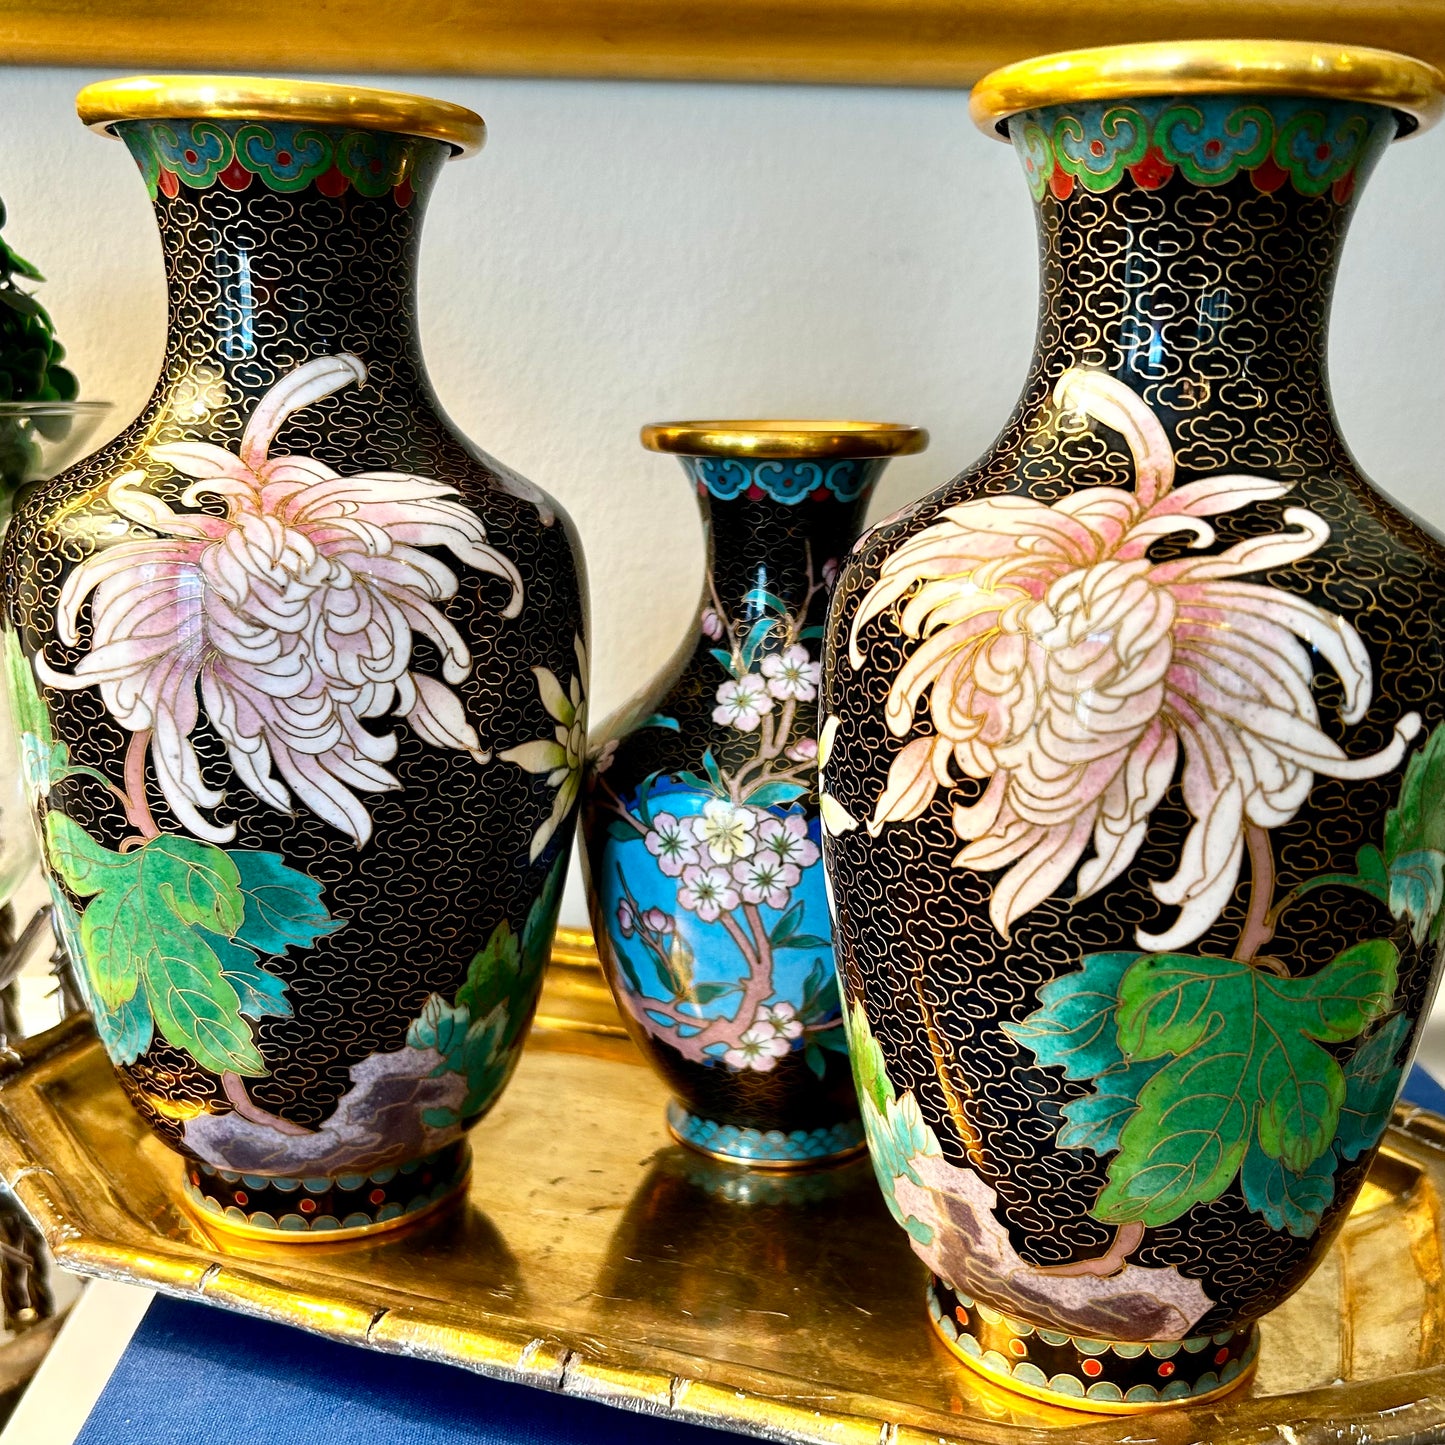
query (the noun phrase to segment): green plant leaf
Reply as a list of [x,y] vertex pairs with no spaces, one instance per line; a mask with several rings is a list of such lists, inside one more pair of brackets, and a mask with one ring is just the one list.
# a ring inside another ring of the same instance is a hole
[[712,788],[722,794],[726,794],[727,788],[720,769],[711,748],[709,748],[704,752],[703,764]]
[[466,1008],[448,1004],[440,994],[433,993],[427,999],[420,1014],[412,1021],[407,1034],[407,1046],[421,1050],[432,1050],[440,1055],[442,1061],[433,1071],[434,1077],[446,1072],[459,1071],[461,1055],[471,1021]]
[[1005,1033],[1031,1050],[1040,1065],[1061,1067],[1065,1078],[1076,1080],[1092,1079],[1124,1064],[1117,1036],[1116,1019],[1120,984],[1127,970],[1144,955],[1128,950],[1084,955],[1079,970],[1055,979],[1039,990],[1038,997],[1043,1006],[1019,1022],[1002,1025]]
[[1383,854],[1386,864],[1391,865],[1403,855],[1425,849],[1445,852],[1445,724],[1432,730],[1425,742],[1409,759],[1402,779],[1397,805],[1386,813]]
[[659,968],[674,1000],[691,994],[693,987],[695,955],[691,947],[679,932],[674,931],[664,967]]
[[738,990],[738,986],[716,982],[709,982],[696,985],[690,994],[690,1001],[699,1007],[703,1007]]
[[345,925],[343,920],[332,919],[322,900],[323,885],[303,872],[289,866],[280,854],[253,850],[229,850],[228,856],[234,866],[243,900],[243,916],[232,937],[263,954],[282,954],[290,947],[305,948]]
[[253,950],[229,939],[198,929],[203,939],[217,956],[225,979],[237,993],[242,1015],[254,1019],[270,1016],[289,1017],[294,1012],[286,996],[286,984],[282,979],[263,968]]
[[523,929],[521,946],[524,968],[529,976],[544,968],[549,959],[561,902],[567,860],[565,855],[556,860],[550,870],[540,893],[530,908]]
[[1398,855],[1389,867],[1388,905],[1395,918],[1410,918],[1412,937],[1417,946],[1422,945],[1433,929],[1437,929],[1442,900],[1445,896],[1445,852],[1435,849],[1420,849]]
[[826,1072],[826,1059],[822,1049],[817,1042],[809,1038],[804,1048],[804,1059],[807,1066],[817,1079],[823,1079]]
[[789,938],[785,943],[776,946],[780,948],[797,949],[807,949],[826,948],[831,946],[831,939],[820,935],[808,934],[798,934]]
[[145,990],[138,987],[132,997],[116,1009],[109,1009],[96,997],[93,1013],[94,1023],[111,1059],[118,1065],[132,1064],[149,1048],[154,1032],[154,1024]]
[[654,712],[637,725],[641,727],[656,727],[681,732],[680,724],[677,719]]
[[1241,1191],[1248,1207],[1262,1215],[1272,1229],[1285,1230],[1299,1238],[1310,1238],[1318,1229],[1322,1215],[1334,1197],[1334,1174],[1337,1164],[1335,1150],[1327,1149],[1301,1172],[1292,1171],[1252,1141],[1241,1166],[1240,1179]]
[[22,650],[17,632],[12,628],[6,627],[4,637],[6,673],[14,721],[17,731],[35,736],[42,750],[49,753],[54,744],[48,709],[40,696],[31,661]]
[[1099,1075],[1094,1082],[1094,1089],[1082,1098],[1070,1101],[1063,1106],[1062,1113],[1066,1122],[1057,1135],[1057,1146],[1068,1149],[1086,1148],[1102,1156],[1118,1149],[1122,1130],[1138,1106],[1139,1095],[1145,1084],[1164,1066],[1163,1058],[1129,1064],[1121,1063]]
[[475,954],[470,964],[467,979],[456,995],[456,1005],[470,1018],[478,1019],[486,1016],[499,1004],[511,999],[517,990],[522,974],[521,945],[508,920],[504,920],[495,927],[484,948]]
[[763,587],[756,587],[749,590],[742,599],[744,608],[772,612],[779,618],[786,619],[790,612],[788,605],[774,593]]
[[743,801],[759,807],[784,805],[792,802],[806,793],[806,787],[798,783],[783,781],[768,781],[747,793]]
[[751,670],[770,634],[782,626],[777,618],[765,617],[753,623],[746,635],[741,647],[741,656],[742,666],[745,673]]
[[1360,1045],[1343,1064],[1346,1087],[1335,1144],[1343,1159],[1353,1160],[1374,1146],[1383,1135],[1399,1092],[1404,1068],[1396,1058],[1408,1038],[1411,1020],[1401,1013],[1391,1019]]
[[733,653],[714,648],[709,650],[710,654],[723,668],[730,676],[737,678],[742,676],[746,669],[737,667]]
[[115,853],[96,842],[77,824],[65,814],[50,811],[45,820],[47,849],[52,865],[75,895],[86,897],[96,894],[132,873],[139,865],[139,851],[126,854]]
[[176,918],[230,938],[243,921],[245,903],[240,891],[240,875],[229,855],[213,845],[178,836],[164,834],[148,841],[138,852],[143,893],[161,898]]
[[1160,1225],[1217,1196],[1235,1179],[1252,1142],[1295,1174],[1304,1174],[1334,1138],[1346,1085],[1337,1061],[1318,1044],[1353,1038],[1392,1005],[1399,954],[1386,940],[1374,940],[1347,950],[1313,976],[1284,979],[1237,960],[1173,954],[1146,955],[1129,966],[1120,982],[1116,1040],[1128,1061],[1170,1058],[1140,1089],[1138,1107],[1119,1132],[1119,1148],[1093,1212],[1104,1222]]
[[219,960],[197,929],[177,924],[154,927],[142,971],[151,1013],[163,1038],[190,1054],[202,1067],[218,1074],[230,1071],[249,1076],[265,1075],[265,1064],[240,1013],[240,1001],[235,989],[223,976]]
[[805,902],[800,900],[787,909],[774,924],[769,935],[769,942],[774,947],[784,946],[793,936],[796,930],[800,926],[805,908]]

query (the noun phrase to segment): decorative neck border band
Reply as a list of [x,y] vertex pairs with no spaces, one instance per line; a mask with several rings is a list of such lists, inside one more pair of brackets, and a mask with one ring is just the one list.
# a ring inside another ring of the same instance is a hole
[[1329,192],[1338,204],[1347,204],[1361,175],[1367,173],[1397,131],[1394,114],[1378,106],[1300,98],[1217,96],[1213,97],[1169,97],[1060,106],[1023,112],[1010,119],[1009,130],[1036,202],[1050,191],[1058,200],[1068,199],[1077,184],[1094,194],[1113,190],[1129,176],[1140,189],[1157,190],[1178,171],[1191,183],[1207,187],[1224,185],[1246,171],[1260,192],[1275,192],[1288,182],[1299,194],[1313,198]]
[[766,498],[785,505],[795,505],[804,501],[853,503],[863,496],[876,480],[887,460],[851,458],[829,461],[766,459],[754,460],[731,457],[683,457],[679,459],[699,490],[718,500],[732,500],[745,495],[757,501]]
[[223,122],[201,119],[190,121],[135,121],[118,123],[115,128],[136,160],[153,201],[158,193],[174,198],[182,186],[199,191],[218,184],[239,193],[257,181],[271,191],[291,194],[313,184],[325,196],[338,197],[351,188],[364,197],[375,198],[391,192],[399,205],[408,206],[416,193],[415,176],[428,159],[439,165],[448,151],[442,143],[423,138],[280,121]]

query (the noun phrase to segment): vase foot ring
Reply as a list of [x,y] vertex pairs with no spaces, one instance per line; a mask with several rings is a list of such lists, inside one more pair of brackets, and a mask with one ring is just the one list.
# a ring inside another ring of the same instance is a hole
[[765,1131],[726,1124],[690,1113],[675,1101],[670,1101],[667,1110],[668,1130],[678,1142],[702,1154],[733,1165],[772,1170],[801,1170],[835,1164],[860,1152],[867,1146],[860,1120],[850,1120],[813,1130]]
[[191,1160],[185,1164],[183,1198],[189,1212],[208,1227],[239,1237],[282,1243],[330,1243],[370,1237],[410,1225],[457,1202],[465,1192],[470,1173],[470,1149],[462,1139],[418,1160],[374,1170],[323,1177],[276,1177],[223,1171]]
[[928,1287],[928,1308],[936,1333],[954,1356],[1001,1388],[1059,1407],[1105,1414],[1142,1413],[1213,1400],[1239,1387],[1251,1377],[1259,1351],[1258,1324],[1178,1341],[1146,1343],[1119,1343],[1073,1336],[1024,1323],[963,1295],[935,1277]]

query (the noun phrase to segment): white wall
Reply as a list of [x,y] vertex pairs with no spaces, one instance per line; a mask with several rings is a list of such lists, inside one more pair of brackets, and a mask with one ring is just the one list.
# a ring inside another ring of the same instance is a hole
[[[647,680],[680,639],[700,584],[701,541],[691,496],[676,462],[642,452],[635,438],[642,422],[698,415],[855,415],[922,423],[934,434],[928,454],[893,464],[874,505],[879,515],[956,473],[987,445],[1011,408],[1028,359],[1035,306],[1035,251],[1029,197],[1010,149],[973,130],[961,92],[406,78],[373,80],[461,101],[484,114],[492,136],[483,153],[445,170],[427,225],[421,286],[424,335],[435,384],[456,421],[482,445],[554,493],[575,517],[588,551],[593,587],[595,717],[601,717]],[[0,71],[0,191],[10,211],[6,237],[52,278],[42,290],[88,396],[118,402],[117,430],[148,394],[161,353],[164,319],[160,256],[144,190],[122,145],[87,133],[74,118],[73,96],[90,71]],[[1438,238],[1445,229],[1445,128],[1389,152],[1367,191],[1344,259],[1332,343],[1333,380],[1345,428],[1363,465],[1403,504],[1445,528],[1441,449],[1432,426],[1445,411],[1445,275]],[[582,920],[575,888],[566,917]]]

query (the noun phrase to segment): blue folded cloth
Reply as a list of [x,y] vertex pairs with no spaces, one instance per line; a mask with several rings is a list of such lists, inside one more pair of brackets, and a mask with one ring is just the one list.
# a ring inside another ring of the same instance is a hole
[[[78,1445],[316,1445],[367,1445],[395,1441],[411,1445],[668,1445],[716,1445],[718,1433],[477,1376],[449,1366],[377,1354],[220,1310],[156,1298],[81,1432]],[[1407,1079],[1404,1098],[1445,1115],[1445,1089],[1418,1065]]]

